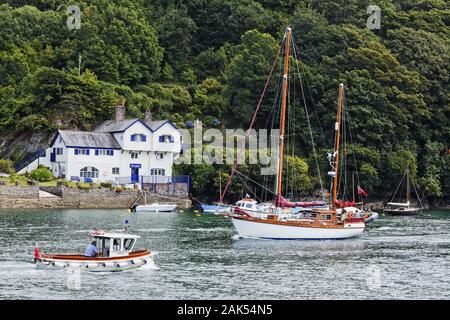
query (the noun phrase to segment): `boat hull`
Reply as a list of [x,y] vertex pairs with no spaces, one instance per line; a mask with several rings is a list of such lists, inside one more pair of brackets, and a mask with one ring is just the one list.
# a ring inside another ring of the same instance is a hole
[[204,213],[219,214],[231,213],[231,207],[227,206],[217,205],[200,205],[201,208]]
[[416,215],[420,213],[421,213],[421,209],[417,208],[396,208],[394,209],[384,209],[384,213],[389,215],[404,216],[409,216]]
[[136,253],[129,256],[125,256],[108,258],[97,257],[99,258],[89,257],[85,257],[77,255],[44,255],[40,260],[36,261],[36,269],[48,270],[77,269],[82,271],[97,272],[114,272],[135,269],[147,264],[154,265],[154,253],[147,250],[145,251]]
[[170,212],[174,211],[177,206],[178,205],[165,205],[161,204],[159,205],[140,205],[135,208],[136,212]]
[[347,223],[338,228],[325,228],[315,227],[297,226],[265,222],[264,220],[258,219],[253,220],[239,217],[231,216],[232,221],[240,237],[247,238],[273,239],[278,240],[324,240],[345,239],[355,237],[361,234],[364,230],[365,226],[363,222]]

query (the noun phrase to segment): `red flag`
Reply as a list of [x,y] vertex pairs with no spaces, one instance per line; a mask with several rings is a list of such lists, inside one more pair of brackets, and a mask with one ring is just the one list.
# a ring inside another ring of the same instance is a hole
[[37,262],[35,261],[40,260],[40,257],[39,250],[37,242],[35,248],[34,261]]
[[368,197],[368,193],[365,191],[359,186],[357,187],[357,191],[359,195],[363,195],[364,197]]

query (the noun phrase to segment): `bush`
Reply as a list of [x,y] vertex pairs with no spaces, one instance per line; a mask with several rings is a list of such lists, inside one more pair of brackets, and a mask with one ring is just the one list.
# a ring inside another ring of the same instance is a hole
[[115,190],[118,194],[119,193],[123,191],[125,189],[121,187],[116,187]]
[[30,175],[31,179],[41,182],[45,182],[53,180],[54,178],[52,173],[48,168],[44,167],[40,167],[32,171]]
[[13,174],[15,171],[13,166],[13,162],[10,160],[6,160],[0,159],[0,173]]
[[77,187],[79,188],[77,189],[86,190],[91,190],[93,186],[91,184],[83,183],[79,183]]
[[104,182],[100,184],[101,187],[106,188],[111,188],[112,186],[112,182]]

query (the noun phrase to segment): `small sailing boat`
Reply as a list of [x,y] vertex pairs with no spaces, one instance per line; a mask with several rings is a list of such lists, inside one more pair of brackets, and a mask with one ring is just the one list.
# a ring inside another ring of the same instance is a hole
[[[220,215],[226,214],[231,212],[231,210],[232,206],[221,202],[217,202],[219,203],[214,203],[209,205],[201,203],[200,207],[204,213],[210,213]],[[222,184],[221,180],[222,176],[222,172],[220,170],[219,175],[219,195],[221,195],[222,191]]]
[[[398,190],[403,183],[406,176],[406,202],[388,202],[384,209],[384,214],[395,215],[415,215],[422,212],[423,208],[422,204],[413,180],[411,176],[409,167],[407,167],[406,171],[399,184],[396,191],[391,199],[394,199]],[[411,184],[413,185],[420,207],[417,207],[412,204],[411,197]]]
[[307,240],[343,239],[358,236],[365,230],[364,218],[354,217],[352,213],[348,213],[341,209],[336,207],[336,194],[338,177],[339,149],[339,141],[343,88],[343,83],[339,87],[338,118],[335,128],[337,136],[337,150],[333,177],[334,185],[333,200],[331,209],[325,210],[312,209],[302,214],[302,216],[286,212],[285,208],[292,205],[282,197],[282,182],[285,128],[289,64],[289,55],[291,43],[291,28],[287,28],[284,37],[285,60],[282,87],[279,151],[278,158],[278,166],[276,183],[274,192],[276,196],[274,205],[267,210],[250,214],[236,206],[230,217],[240,237],[244,237],[281,240],[290,239],[294,240],[298,239]]
[[177,206],[176,204],[170,203],[163,203],[155,202],[147,205],[147,201],[146,194],[144,191],[144,205],[139,205],[135,206],[133,210],[137,212],[157,212],[155,213],[164,212],[170,212],[174,211]]
[[89,234],[98,245],[98,255],[94,256],[86,256],[82,254],[40,254],[36,244],[34,261],[36,264],[37,269],[44,269],[48,270],[57,269],[79,269],[83,271],[97,272],[120,271],[135,269],[147,264],[153,264],[154,253],[147,249],[141,250],[133,251],[136,241],[141,237],[128,233],[127,220],[124,232],[106,232],[99,230],[93,231]]

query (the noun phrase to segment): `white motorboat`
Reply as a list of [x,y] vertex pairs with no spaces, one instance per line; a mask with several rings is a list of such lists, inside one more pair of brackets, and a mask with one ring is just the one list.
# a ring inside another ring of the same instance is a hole
[[135,211],[138,212],[157,212],[155,213],[162,212],[170,212],[174,211],[177,206],[176,204],[166,203],[151,203],[153,204],[149,204],[139,205],[135,207]]
[[37,246],[35,252],[35,261],[37,269],[79,269],[83,271],[99,272],[116,271],[121,271],[138,268],[147,264],[153,265],[153,261],[154,253],[146,249],[144,250],[132,251],[136,242],[140,237],[136,235],[129,234],[126,232],[115,232],[93,231],[89,234],[99,245],[97,255],[92,257],[81,254],[39,254],[39,250]]

